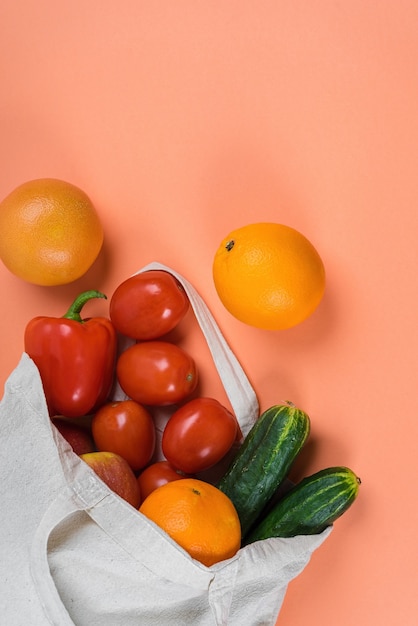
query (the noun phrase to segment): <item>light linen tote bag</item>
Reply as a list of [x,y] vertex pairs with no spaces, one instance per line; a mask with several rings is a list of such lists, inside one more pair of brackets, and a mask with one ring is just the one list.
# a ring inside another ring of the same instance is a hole
[[[244,547],[234,557],[208,568],[193,559],[158,527],[110,490],[72,450],[50,421],[39,373],[32,360],[25,353],[7,381],[0,410],[0,624],[6,626],[163,626],[212,625],[251,626],[275,624],[288,584],[307,564],[313,552],[327,538],[331,528],[316,536],[303,536],[287,539],[268,539]],[[213,358],[226,392],[245,436],[258,416],[259,407],[255,393],[237,360],[227,344],[207,307],[192,285],[176,272],[158,263],[152,263],[140,270],[159,269],[171,272],[184,286]],[[115,389],[115,398],[122,399],[121,389]],[[162,415],[160,425],[161,430],[167,417]]]

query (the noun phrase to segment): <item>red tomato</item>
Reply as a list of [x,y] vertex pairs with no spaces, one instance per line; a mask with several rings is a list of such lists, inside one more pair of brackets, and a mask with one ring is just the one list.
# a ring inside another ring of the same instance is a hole
[[118,380],[123,391],[131,398],[137,402],[147,405],[168,405],[177,403],[183,400],[193,392],[197,385],[198,377],[195,362],[189,354],[175,344],[161,341],[151,341],[133,345],[123,352],[118,359],[116,369]]
[[141,495],[143,500],[153,491],[159,487],[169,482],[185,478],[186,476],[180,473],[167,461],[160,461],[150,465],[141,472],[137,479],[140,487]]
[[92,434],[98,450],[112,452],[123,457],[134,471],[140,470],[149,463],[154,452],[156,440],[156,434],[154,422],[150,414],[143,406],[132,400],[110,402],[102,406],[94,415],[92,421]]
[[220,461],[231,448],[237,436],[238,425],[235,416],[216,400],[211,398],[198,398],[190,401],[175,411],[169,419],[164,430],[162,440],[162,450],[165,457],[174,467],[186,473],[196,473],[208,469]]
[[170,332],[184,317],[189,307],[189,300],[183,288],[173,275],[165,271],[157,270],[151,270],[132,276],[119,285],[111,297],[109,308],[109,315],[116,329],[121,333],[129,337],[139,340],[149,340],[158,338]]

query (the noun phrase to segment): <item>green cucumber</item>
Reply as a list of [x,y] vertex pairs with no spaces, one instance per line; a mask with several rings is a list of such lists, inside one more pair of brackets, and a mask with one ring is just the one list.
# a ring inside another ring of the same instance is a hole
[[329,526],[349,508],[358,495],[360,480],[348,467],[330,467],[317,472],[312,475],[301,480],[298,484],[291,488],[267,514],[263,520],[252,530],[246,540],[246,544],[273,537],[292,537],[298,535],[306,535],[319,534]]
[[293,462],[307,439],[310,429],[310,421],[308,415],[290,403],[282,405],[275,405],[265,411],[254,424],[244,441],[228,470],[217,485],[220,490],[228,496],[236,508],[241,524],[243,538],[258,518],[267,504],[286,477]]

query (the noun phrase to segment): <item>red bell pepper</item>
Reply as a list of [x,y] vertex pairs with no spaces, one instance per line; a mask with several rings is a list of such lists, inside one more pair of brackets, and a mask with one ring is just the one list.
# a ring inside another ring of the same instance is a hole
[[27,324],[24,336],[25,351],[32,359],[39,370],[50,415],[63,415],[69,417],[80,417],[93,412],[108,399],[114,377],[117,343],[116,331],[111,321],[104,317],[82,319],[80,313],[85,303],[92,298],[107,298],[100,292],[92,290],[82,293],[74,302],[62,318],[48,317],[36,317]]

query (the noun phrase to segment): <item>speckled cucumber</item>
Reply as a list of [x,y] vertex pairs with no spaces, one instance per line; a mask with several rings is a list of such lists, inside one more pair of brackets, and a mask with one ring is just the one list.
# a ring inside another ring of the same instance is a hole
[[346,467],[330,467],[322,470],[304,479],[288,491],[277,504],[273,507],[262,521],[255,526],[246,539],[245,544],[273,537],[292,537],[298,535],[306,535],[319,534],[329,526],[347,510],[356,499],[361,481],[352,470]]
[[281,405],[275,405],[263,412],[248,434],[228,470],[217,485],[231,500],[235,506],[241,523],[242,537],[246,535],[278,488],[287,476],[290,468],[305,442],[309,434],[310,428],[310,421],[308,415],[290,403]]

